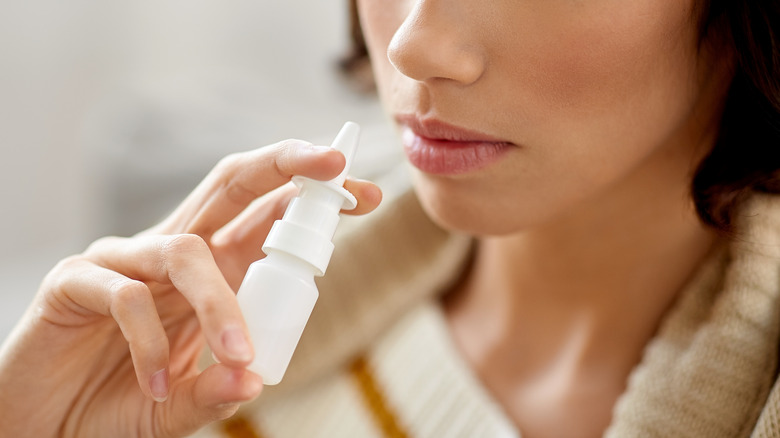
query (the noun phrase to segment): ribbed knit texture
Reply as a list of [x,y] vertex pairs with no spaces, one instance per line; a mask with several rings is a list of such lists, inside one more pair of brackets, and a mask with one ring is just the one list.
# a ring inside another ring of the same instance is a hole
[[[658,334],[647,347],[645,357],[631,375],[627,391],[617,404],[613,421],[605,436],[610,437],[640,436],[645,437],[716,437],[778,436],[767,432],[768,428],[777,429],[777,393],[773,406],[766,410],[764,406],[768,392],[777,376],[778,331],[780,327],[780,204],[775,196],[758,195],[741,211],[737,239],[718,260],[709,261],[683,292],[678,303],[666,318]],[[754,431],[755,423],[763,409],[765,417]]]
[[487,437],[502,438],[519,436],[513,425],[505,416],[501,409],[484,390],[469,368],[460,358],[456,348],[451,341],[444,315],[436,302],[430,302],[416,308],[392,328],[369,353],[368,360],[384,390],[390,405],[397,410],[399,418],[406,427],[411,437]]
[[[259,401],[239,411],[269,438],[308,437],[383,437],[382,430],[349,366],[360,355],[388,410],[410,437],[517,436],[512,424],[462,360],[453,344],[436,299],[459,278],[471,252],[470,238],[447,234],[430,223],[412,194],[385,205],[384,210],[342,236],[328,274],[320,284],[321,297],[286,377],[279,387],[267,387]],[[737,241],[714,252],[696,272],[662,322],[657,336],[648,344],[643,359],[630,376],[626,392],[618,400],[606,437],[780,437],[780,384],[776,384],[780,333],[780,198],[764,195],[754,197],[742,212]]]

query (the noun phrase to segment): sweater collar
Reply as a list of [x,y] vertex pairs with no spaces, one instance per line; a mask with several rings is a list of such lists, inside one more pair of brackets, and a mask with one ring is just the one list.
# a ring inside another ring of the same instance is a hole
[[605,436],[610,437],[637,436],[683,436],[736,437],[749,435],[776,377],[780,314],[780,198],[768,195],[754,195],[743,207],[737,223],[737,234],[731,243],[714,252],[689,283],[663,322],[658,334],[647,346],[643,359],[630,376],[627,389],[616,405],[612,423]]

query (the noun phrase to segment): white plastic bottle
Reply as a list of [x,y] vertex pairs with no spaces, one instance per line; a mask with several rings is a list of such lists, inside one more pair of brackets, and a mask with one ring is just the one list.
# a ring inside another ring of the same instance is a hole
[[359,125],[348,121],[338,134],[331,147],[340,151],[346,156],[346,166],[339,176],[329,181],[318,181],[302,177],[294,177],[293,181],[300,187],[298,195],[291,201],[282,219],[275,222],[268,235],[262,249],[268,256],[251,264],[238,292],[237,298],[250,332],[254,348],[255,358],[248,368],[261,376],[266,385],[275,385],[281,381],[319,294],[313,277],[324,275],[334,247],[331,241],[339,221],[340,209],[352,209],[357,205],[354,196],[344,189],[343,185],[359,140]]

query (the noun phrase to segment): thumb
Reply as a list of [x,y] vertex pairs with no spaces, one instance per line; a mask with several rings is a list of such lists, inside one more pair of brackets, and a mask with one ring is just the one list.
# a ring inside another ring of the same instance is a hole
[[238,409],[241,403],[249,401],[257,397],[263,389],[262,379],[257,375],[245,369],[228,367],[222,364],[216,364],[209,367],[197,376],[181,381],[172,387],[168,399],[163,403],[157,403],[155,407],[155,429],[162,437],[176,437],[188,435],[213,422],[225,419],[233,415]]

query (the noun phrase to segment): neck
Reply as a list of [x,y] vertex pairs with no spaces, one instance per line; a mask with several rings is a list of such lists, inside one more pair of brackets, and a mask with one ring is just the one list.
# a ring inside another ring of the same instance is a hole
[[538,373],[565,368],[572,374],[595,369],[607,371],[619,381],[623,380],[641,357],[641,353],[681,288],[715,242],[715,235],[699,223],[688,194],[691,157],[691,149],[670,147],[659,151],[644,167],[597,199],[592,199],[560,218],[517,234],[481,238],[470,273],[456,291],[447,298],[446,307],[455,337],[467,357],[476,364],[491,362],[494,374],[520,381]]
[[[486,238],[479,241],[471,275],[464,282],[461,292],[450,303],[453,310],[465,304],[484,313],[485,321],[490,321],[492,346],[516,353],[533,344],[544,350],[522,355],[524,362],[531,358],[543,367],[569,346],[576,350],[577,361],[583,364],[595,361],[618,360],[627,367],[637,362],[644,346],[654,333],[663,315],[714,242],[712,236],[694,221],[677,224],[647,224],[644,234],[636,228],[607,232],[568,229],[560,230],[548,229],[508,237]],[[491,349],[491,342],[482,342],[482,348]],[[530,336],[536,340],[523,339]]]

